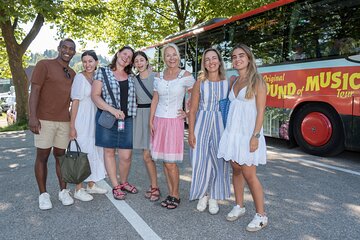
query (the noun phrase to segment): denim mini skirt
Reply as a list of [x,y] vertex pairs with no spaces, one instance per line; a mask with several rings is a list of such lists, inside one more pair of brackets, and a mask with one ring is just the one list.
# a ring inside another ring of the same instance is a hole
[[103,127],[98,124],[98,119],[102,111],[103,110],[98,110],[96,114],[96,118],[95,119],[96,123],[95,140],[95,145],[101,147],[108,148],[129,149],[133,149],[133,118],[129,117],[125,118],[125,127],[124,131],[118,131],[118,121],[116,120],[113,126],[109,129]]

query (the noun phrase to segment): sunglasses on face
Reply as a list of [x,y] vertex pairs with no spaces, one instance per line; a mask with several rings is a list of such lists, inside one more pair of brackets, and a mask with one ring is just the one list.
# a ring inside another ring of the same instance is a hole
[[71,79],[71,76],[68,69],[64,67],[63,70],[65,74],[66,78]]

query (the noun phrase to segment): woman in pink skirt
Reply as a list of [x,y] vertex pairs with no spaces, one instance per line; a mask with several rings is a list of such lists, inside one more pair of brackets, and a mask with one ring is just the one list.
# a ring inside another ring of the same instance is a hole
[[168,44],[163,48],[162,57],[166,67],[164,71],[157,74],[154,81],[154,93],[151,105],[150,116],[150,121],[151,139],[150,148],[153,159],[163,161],[164,171],[167,181],[169,194],[166,199],[161,202],[161,206],[170,209],[176,209],[180,202],[179,185],[179,170],[177,164],[183,160],[184,138],[184,126],[182,106],[183,101],[186,90],[191,89],[195,81],[192,75],[188,72],[179,68],[180,58],[179,50],[175,44]]

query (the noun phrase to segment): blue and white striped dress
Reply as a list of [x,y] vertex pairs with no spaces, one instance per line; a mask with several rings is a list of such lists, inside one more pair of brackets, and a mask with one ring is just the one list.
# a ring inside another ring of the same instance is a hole
[[223,80],[218,82],[213,82],[206,80],[201,83],[200,88],[200,96],[199,107],[196,117],[194,133],[196,140],[196,145],[194,149],[190,149],[190,156],[192,167],[192,179],[189,199],[192,200],[202,198],[206,193],[210,193],[210,198],[221,200],[230,197],[230,186],[229,163],[225,161],[221,158],[217,158],[218,147],[221,136],[224,130],[221,114],[219,110],[219,100],[226,98],[228,93],[229,86],[227,80]]

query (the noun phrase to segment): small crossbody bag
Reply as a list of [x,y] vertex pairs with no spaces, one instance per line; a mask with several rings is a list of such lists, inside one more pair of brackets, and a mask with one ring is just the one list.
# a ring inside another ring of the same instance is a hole
[[[116,119],[114,115],[107,111],[103,110],[98,120],[99,125],[100,125],[105,128],[110,129],[112,128],[116,120]],[[116,101],[111,88],[104,68],[101,68],[101,70],[103,74],[105,83],[110,96],[113,103],[116,108],[118,108],[116,102]]]

